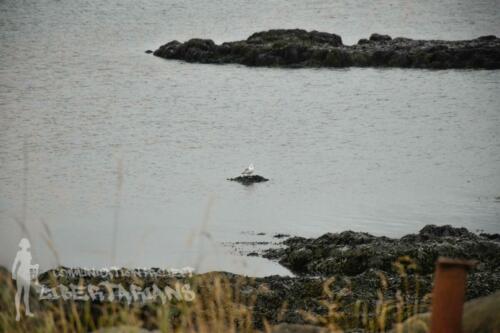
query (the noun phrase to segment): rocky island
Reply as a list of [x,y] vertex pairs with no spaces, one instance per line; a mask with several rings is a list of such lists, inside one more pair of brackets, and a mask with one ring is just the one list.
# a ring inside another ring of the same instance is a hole
[[153,55],[167,59],[174,59],[197,63],[218,64],[236,63],[251,66],[287,67],[295,68],[308,67],[388,67],[442,69],[500,69],[500,39],[493,35],[485,36],[470,40],[453,41],[433,40],[416,40],[402,37],[392,38],[387,35],[373,34],[367,39],[360,39],[356,45],[344,45],[340,36],[332,33],[294,29],[281,29],[254,33],[245,40],[215,44],[211,39],[191,39],[183,43],[174,40],[158,48]]

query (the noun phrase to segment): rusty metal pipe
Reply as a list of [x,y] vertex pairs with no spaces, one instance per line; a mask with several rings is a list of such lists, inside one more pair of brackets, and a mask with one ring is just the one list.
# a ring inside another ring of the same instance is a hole
[[462,316],[466,285],[467,272],[476,265],[475,261],[453,259],[447,258],[439,258],[436,264],[436,268],[434,286],[432,298],[431,333],[462,333]]

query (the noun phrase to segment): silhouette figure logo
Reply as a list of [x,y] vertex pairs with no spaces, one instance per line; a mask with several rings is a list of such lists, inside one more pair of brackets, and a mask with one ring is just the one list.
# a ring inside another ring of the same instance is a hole
[[29,304],[30,288],[32,279],[37,279],[39,264],[33,265],[31,264],[32,256],[30,250],[31,244],[27,238],[22,238],[19,244],[20,249],[17,253],[12,268],[12,277],[16,282],[16,287],[17,289],[15,297],[16,315],[16,321],[20,320],[21,297],[23,296],[25,311],[26,316],[30,317],[34,316],[30,309]]

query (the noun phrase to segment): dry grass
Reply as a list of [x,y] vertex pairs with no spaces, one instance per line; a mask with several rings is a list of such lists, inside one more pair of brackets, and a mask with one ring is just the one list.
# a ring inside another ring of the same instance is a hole
[[[229,277],[217,273],[194,276],[190,281],[192,287],[196,292],[196,298],[192,302],[173,300],[164,304],[160,302],[142,304],[134,303],[129,304],[110,302],[94,304],[88,301],[39,301],[33,291],[31,306],[37,316],[30,318],[22,317],[20,322],[15,322],[15,310],[14,303],[15,287],[9,273],[0,273],[0,332],[89,332],[108,327],[128,327],[128,331],[137,331],[141,328],[156,329],[162,332],[198,332],[202,333],[225,332],[272,332],[272,326],[267,320],[280,321],[284,312],[291,311],[284,299],[281,308],[276,309],[277,318],[258,318],[254,310],[259,288],[247,288],[249,282],[248,278]],[[348,303],[343,300],[351,291],[349,285],[334,292],[336,280],[332,278],[325,281],[323,285],[323,295],[318,301],[325,311],[321,316],[306,309],[297,310],[306,322],[322,327],[330,332],[340,332],[354,328],[361,328],[368,332],[385,332],[408,317],[426,309],[427,303],[421,304],[418,297],[408,295],[411,284],[417,284],[410,289],[418,291],[418,279],[409,279],[405,270],[414,263],[407,258],[403,258],[394,264],[400,273],[402,287],[391,300],[386,298],[387,280],[381,273],[377,299],[366,299]],[[53,280],[51,284],[69,281]]]
[[124,326],[140,328],[145,327],[154,328],[164,332],[255,332],[251,308],[255,298],[251,296],[245,297],[239,293],[239,287],[224,277],[216,275],[205,275],[203,279],[194,279],[195,287],[199,292],[193,302],[174,299],[167,303],[156,302],[152,304],[130,304],[107,302],[99,304],[93,304],[89,301],[73,301],[69,300],[45,301],[38,301],[33,291],[30,304],[36,316],[32,318],[22,317],[18,323],[15,319],[14,297],[16,288],[9,274],[1,273],[0,278],[0,332],[87,332],[106,327]]

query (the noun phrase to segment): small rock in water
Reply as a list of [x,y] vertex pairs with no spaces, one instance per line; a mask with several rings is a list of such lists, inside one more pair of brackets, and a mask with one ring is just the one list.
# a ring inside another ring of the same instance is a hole
[[252,184],[255,183],[265,182],[269,180],[259,175],[253,175],[249,176],[240,176],[233,178],[228,178],[229,181],[235,181],[247,186]]
[[154,52],[151,50],[146,50],[145,53],[147,54],[151,54]]

